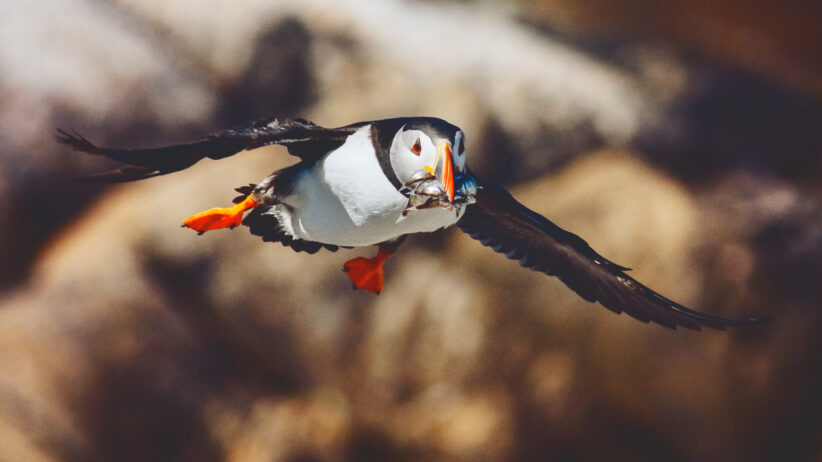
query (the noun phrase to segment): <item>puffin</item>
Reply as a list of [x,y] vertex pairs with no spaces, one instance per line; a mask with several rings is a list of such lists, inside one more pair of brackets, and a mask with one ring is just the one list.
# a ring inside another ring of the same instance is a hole
[[652,322],[668,328],[717,329],[769,321],[771,317],[725,318],[694,311],[659,294],[628,275],[629,268],[612,262],[593,250],[586,241],[521,204],[505,188],[477,178],[466,166],[466,134],[455,125],[434,117],[400,117],[326,128],[303,119],[267,119],[255,121],[187,143],[147,149],[122,149],[98,147],[80,134],[57,129],[56,140],[82,152],[109,157],[123,164],[120,168],[82,179],[94,182],[124,182],[147,179],[188,168],[204,158],[221,159],[243,151],[274,144],[283,146],[300,161],[272,173],[257,183],[239,187],[232,206],[209,209],[186,218],[181,226],[201,233],[243,225],[266,242],[278,242],[298,252],[336,251],[340,248],[377,246],[377,254],[371,258],[355,257],[342,266],[355,288],[379,294],[384,285],[383,264],[409,234],[431,232],[455,225],[472,238],[526,267],[557,278],[588,302],[596,302],[618,314],[623,312],[645,323]]

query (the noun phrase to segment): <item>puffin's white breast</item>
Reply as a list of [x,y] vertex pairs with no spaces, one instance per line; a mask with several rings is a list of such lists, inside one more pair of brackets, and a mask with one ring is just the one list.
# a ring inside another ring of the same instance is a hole
[[363,246],[376,244],[410,233],[434,231],[455,224],[459,217],[457,211],[440,208],[415,211],[403,219],[402,213],[409,201],[388,180],[378,162],[370,135],[372,126],[366,125],[350,136],[344,144],[321,159],[297,178],[291,194],[281,199],[283,204],[275,206],[271,212],[278,216],[283,227],[297,238],[324,243],[347,246]]

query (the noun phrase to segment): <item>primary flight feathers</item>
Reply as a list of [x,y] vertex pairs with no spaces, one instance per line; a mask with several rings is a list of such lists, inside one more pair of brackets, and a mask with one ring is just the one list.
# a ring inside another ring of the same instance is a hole
[[122,149],[100,148],[94,145],[76,132],[71,134],[58,129],[57,141],[68,144],[78,150],[92,154],[104,155],[129,165],[123,169],[85,178],[90,181],[115,182],[132,181],[169,173],[187,168],[204,158],[219,159],[233,155],[241,151],[273,144],[280,144],[289,147],[289,152],[299,157],[310,156],[341,144],[353,131],[353,127],[346,127],[330,130],[301,119],[291,119],[280,122],[275,118],[257,121],[234,129],[224,131],[192,142],[164,147],[144,149]]

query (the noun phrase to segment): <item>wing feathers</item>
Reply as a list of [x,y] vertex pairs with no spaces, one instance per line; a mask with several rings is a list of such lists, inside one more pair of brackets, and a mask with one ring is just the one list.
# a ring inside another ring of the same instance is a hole
[[98,147],[76,132],[70,133],[59,129],[56,138],[58,142],[69,145],[77,150],[96,155],[104,155],[130,166],[121,169],[87,178],[88,181],[105,182],[115,182],[132,181],[169,173],[187,168],[204,158],[219,159],[233,155],[239,152],[271,144],[286,145],[290,153],[311,162],[343,143],[346,137],[355,131],[357,127],[353,126],[328,129],[302,119],[289,119],[281,122],[276,119],[265,119],[219,133],[188,143],[148,149],[118,149]]
[[629,269],[605,259],[590,247],[582,238],[560,228],[546,218],[524,207],[502,188],[492,184],[478,182],[480,186],[475,204],[469,206],[466,212],[457,225],[473,238],[514,260],[518,260],[522,266],[557,277],[584,299],[591,302],[598,301],[604,306],[615,313],[623,312],[643,322],[653,322],[671,328],[682,327],[699,330],[700,326],[723,329],[727,326],[764,322],[771,318],[725,319],[696,312],[672,301],[646,287],[625,273]]

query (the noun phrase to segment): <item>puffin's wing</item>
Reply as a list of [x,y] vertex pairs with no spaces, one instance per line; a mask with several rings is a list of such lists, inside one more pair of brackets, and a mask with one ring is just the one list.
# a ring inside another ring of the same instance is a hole
[[302,119],[288,119],[281,121],[274,119],[265,119],[212,135],[192,142],[164,147],[143,149],[115,149],[98,147],[76,132],[70,133],[58,129],[57,141],[71,146],[80,151],[109,157],[129,165],[117,170],[86,178],[84,180],[103,182],[120,182],[137,180],[181,170],[190,166],[204,158],[218,159],[230,156],[244,150],[252,149],[271,144],[279,144],[287,146],[290,153],[310,162],[342,144],[347,136],[357,130],[357,125],[331,129],[324,128]]
[[652,321],[669,328],[683,327],[698,330],[703,326],[719,329],[731,326],[767,321],[771,318],[726,319],[712,316],[691,310],[658,294],[624,273],[629,269],[609,261],[597,253],[580,237],[562,229],[544,217],[530,210],[518,202],[504,188],[488,183],[480,183],[476,203],[468,206],[464,215],[457,224],[462,230],[485,245],[519,262],[522,266],[556,277],[586,300],[592,302],[598,301],[607,308],[617,313],[624,312],[643,322]]

